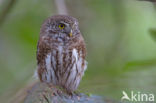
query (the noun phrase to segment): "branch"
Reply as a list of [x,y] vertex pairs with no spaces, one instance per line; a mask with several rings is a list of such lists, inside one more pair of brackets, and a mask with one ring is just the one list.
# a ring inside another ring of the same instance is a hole
[[156,0],[138,0],[141,1],[147,1],[152,2],[156,2]]
[[62,14],[67,15],[68,13],[66,5],[64,1],[65,0],[55,0],[55,4],[57,9],[58,14]]
[[31,88],[30,89],[28,93],[27,94],[26,98],[24,99],[24,103],[80,103],[81,100],[81,103],[107,103],[104,101],[108,101],[108,100],[112,103],[119,103],[114,101],[113,100],[107,99],[103,100],[100,96],[92,95],[88,95],[81,93],[77,93],[79,92],[75,93],[73,91],[72,95],[73,94],[72,96],[67,93],[62,89],[60,89],[57,87],[50,84],[48,86],[47,84],[38,82],[39,83],[37,83]]

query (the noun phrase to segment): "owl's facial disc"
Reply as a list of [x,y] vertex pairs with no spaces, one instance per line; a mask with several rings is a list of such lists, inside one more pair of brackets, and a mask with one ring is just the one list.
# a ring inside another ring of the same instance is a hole
[[58,26],[61,32],[66,33],[70,38],[72,35],[72,29],[70,25],[64,22],[60,22],[59,24],[58,22]]

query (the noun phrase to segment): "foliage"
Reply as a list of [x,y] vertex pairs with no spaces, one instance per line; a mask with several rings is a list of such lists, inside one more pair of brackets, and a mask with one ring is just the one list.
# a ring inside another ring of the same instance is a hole
[[[82,81],[80,85],[79,90],[87,93],[92,93],[114,98],[120,100],[121,94],[123,90],[131,91],[132,90],[137,91],[148,92],[153,91],[151,92],[156,93],[155,87],[156,81],[155,82],[156,50],[156,41],[155,43],[156,33],[155,29],[156,27],[155,10],[153,4],[148,2],[143,2],[132,0],[77,0],[75,1],[71,0],[67,0],[66,2],[69,12],[69,14],[75,17],[79,20],[80,29],[85,38],[87,46],[88,52],[88,68]],[[37,41],[39,37],[39,30],[41,25],[46,18],[52,15],[56,15],[55,4],[50,0],[18,0],[11,9],[0,28],[0,88],[0,99],[6,103],[8,102],[6,97],[11,96],[16,93],[19,89],[24,87],[27,81],[31,79],[36,67],[36,47]],[[5,6],[0,5],[0,10],[5,7]]]

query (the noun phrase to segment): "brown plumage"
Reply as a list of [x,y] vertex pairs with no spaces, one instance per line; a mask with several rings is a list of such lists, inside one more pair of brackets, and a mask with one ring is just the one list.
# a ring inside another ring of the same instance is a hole
[[78,25],[78,21],[74,18],[70,16],[61,15],[57,15],[49,18],[44,22],[41,28],[39,42],[38,40],[37,50],[37,54],[38,76],[41,82],[50,83],[54,84],[52,85],[57,85],[64,88],[69,92],[75,91],[77,88],[83,75],[85,70],[87,67],[87,62],[85,61],[86,53],[86,49],[84,40],[80,32]]

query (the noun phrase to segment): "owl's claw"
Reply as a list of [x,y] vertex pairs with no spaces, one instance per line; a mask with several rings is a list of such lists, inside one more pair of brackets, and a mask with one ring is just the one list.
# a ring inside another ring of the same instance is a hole
[[73,91],[75,92],[67,92],[68,94],[69,95],[73,97],[74,96],[80,96],[80,93],[77,91]]

